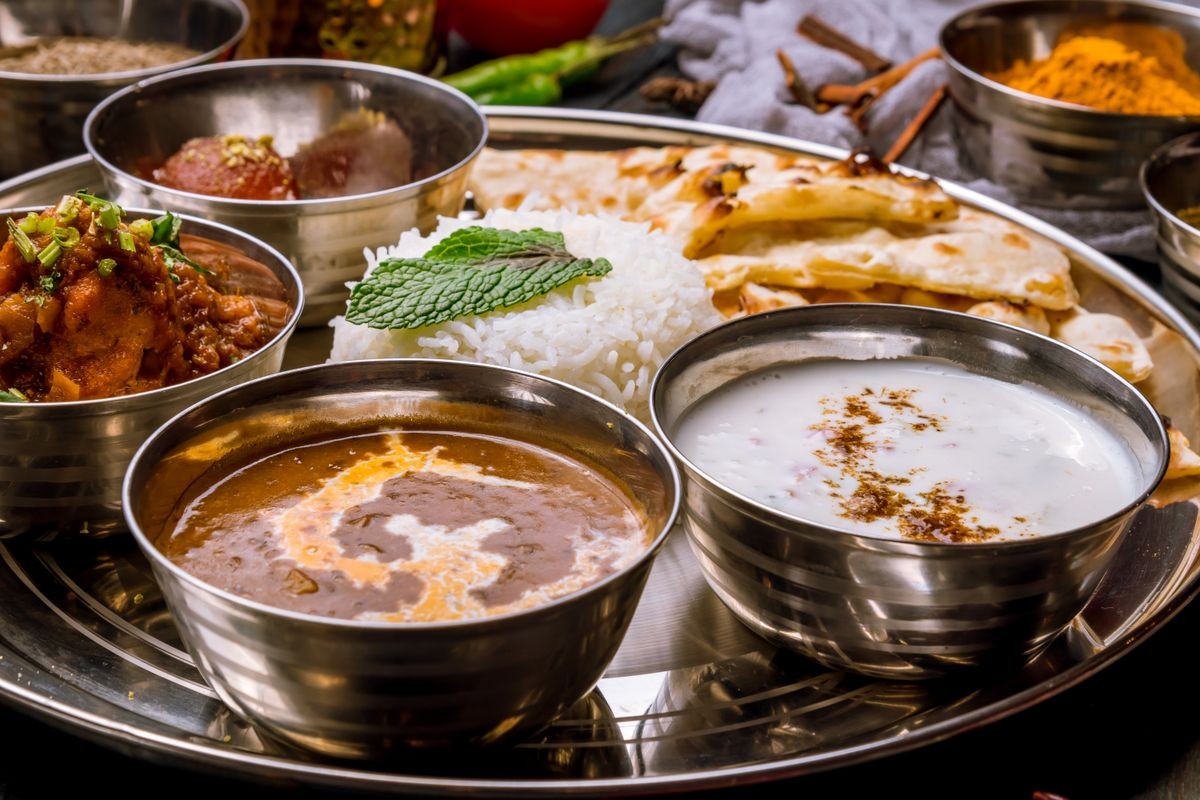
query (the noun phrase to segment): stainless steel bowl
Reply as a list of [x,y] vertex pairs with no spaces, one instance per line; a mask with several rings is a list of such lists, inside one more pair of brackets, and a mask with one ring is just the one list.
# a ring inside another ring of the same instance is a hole
[[[274,59],[230,63],[183,70],[136,84],[110,97],[93,111],[85,127],[85,143],[106,177],[108,191],[119,203],[170,207],[236,226],[274,245],[294,262],[303,279],[308,309],[301,324],[322,325],[345,308],[346,282],[361,279],[366,268],[362,250],[396,243],[401,233],[414,227],[428,233],[439,215],[454,216],[462,209],[469,167],[487,139],[487,121],[478,107],[462,93],[428,77],[380,66],[326,60]],[[287,156],[333,127],[345,113],[365,108],[386,113],[411,136],[415,162],[432,175],[413,183],[373,193],[328,199],[267,201],[225,199],[168,189],[132,174],[143,164],[160,164],[191,138],[226,134],[273,135],[278,152]]]
[[21,46],[41,37],[86,36],[182,44],[199,52],[197,56],[174,64],[142,70],[90,75],[37,75],[0,70],[0,177],[15,175],[84,151],[82,129],[87,115],[97,103],[115,91],[147,76],[227,58],[247,31],[250,16],[242,0],[73,0],[69,2],[47,2],[43,0],[5,0],[0,15],[0,47]]
[[[289,742],[339,758],[376,756],[398,747],[498,741],[540,728],[593,687],[615,653],[637,605],[652,562],[664,542],[679,508],[679,477],[669,453],[642,424],[602,400],[561,383],[515,370],[463,362],[396,359],[332,364],[283,373],[214,396],[173,419],[148,440],[132,462],[125,484],[126,517],[162,588],[182,636],[207,681],[235,712]],[[521,437],[536,429],[537,440],[581,456],[620,477],[644,506],[655,538],[637,561],[589,587],[534,609],[476,620],[405,624],[332,620],[273,608],[207,585],[162,556],[153,543],[180,498],[162,486],[184,486],[214,464],[168,457],[183,446],[218,442],[225,452],[216,468],[313,430],[352,431],[444,419],[470,422],[471,428]]]
[[[919,307],[847,304],[795,308],[749,317],[721,326],[685,344],[665,362],[651,389],[654,423],[685,470],[685,529],[711,588],[747,626],[774,643],[797,650],[824,664],[882,677],[926,678],[993,661],[1037,654],[1079,613],[1104,573],[1131,516],[1163,477],[1169,451],[1160,415],[1139,392],[1114,373],[1078,351],[1034,333],[971,316]],[[774,510],[725,487],[692,464],[670,441],[678,421],[693,403],[743,374],[776,365],[814,358],[866,359],[909,356],[939,359],[996,379],[1035,384],[1088,410],[1128,443],[1141,469],[1140,482],[1120,512],[1073,531],[995,543],[947,544],[883,539],[840,531]]]
[[1145,198],[1154,216],[1159,260],[1168,293],[1178,305],[1194,316],[1200,314],[1200,229],[1180,218],[1177,212],[1200,205],[1200,132],[1177,138],[1159,148],[1144,165],[1141,171],[1141,183]]
[[[273,289],[294,309],[276,336],[259,350],[239,362],[199,378],[157,390],[113,398],[70,402],[0,403],[0,538],[35,532],[42,536],[85,529],[95,535],[122,529],[121,484],[126,468],[138,447],[163,422],[203,398],[237,384],[280,370],[285,347],[304,305],[299,278],[291,264],[274,249],[227,226],[184,216],[183,232],[228,245],[258,262],[273,275],[273,280],[248,267],[232,272],[226,288],[241,288],[258,293]],[[0,221],[43,210],[41,206],[0,211]],[[126,209],[128,219],[154,218],[162,212]],[[0,229],[0,245],[7,241],[7,230]]]
[[1170,117],[1106,113],[1021,92],[985,77],[984,73],[1006,69],[1017,59],[1047,58],[1064,29],[1081,21],[1102,20],[1145,22],[1179,31],[1187,42],[1189,65],[1200,70],[1200,9],[1150,0],[1025,0],[977,6],[953,18],[940,31],[940,46],[949,70],[949,88],[956,107],[955,124],[958,141],[969,167],[1011,190],[1022,203],[1063,208],[1141,208],[1143,200],[1138,183],[1138,171],[1143,161],[1161,144],[1185,132],[1200,129],[1200,117]]

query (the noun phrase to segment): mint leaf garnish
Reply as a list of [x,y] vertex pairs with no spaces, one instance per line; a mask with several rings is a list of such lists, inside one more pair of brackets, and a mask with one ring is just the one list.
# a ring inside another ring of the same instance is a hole
[[384,259],[352,292],[346,315],[348,322],[378,329],[412,329],[519,305],[581,277],[601,277],[613,269],[607,259],[581,259],[567,251],[562,234],[535,228],[518,232],[474,226],[456,231],[418,259]]

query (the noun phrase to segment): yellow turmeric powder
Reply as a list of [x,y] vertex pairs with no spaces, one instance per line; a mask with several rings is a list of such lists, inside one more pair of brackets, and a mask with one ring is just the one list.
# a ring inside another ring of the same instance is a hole
[[1105,22],[1077,27],[1063,34],[1047,59],[1030,62],[1019,60],[1008,69],[988,76],[1015,89],[1051,99],[1086,106],[1106,112],[1149,115],[1200,115],[1200,77],[1185,61],[1185,42],[1178,32],[1146,24]]

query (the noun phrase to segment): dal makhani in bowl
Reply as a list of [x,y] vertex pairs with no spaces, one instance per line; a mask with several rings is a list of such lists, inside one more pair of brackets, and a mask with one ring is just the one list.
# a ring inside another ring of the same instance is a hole
[[1041,651],[1085,605],[1112,558],[1130,518],[1164,475],[1168,451],[1162,419],[1140,392],[1089,356],[1037,334],[981,318],[917,307],[848,304],[794,308],[745,318],[712,330],[679,349],[662,367],[651,393],[655,425],[686,471],[685,528],[711,587],[741,620],[765,638],[832,666],[883,677],[922,678]]
[[[120,485],[134,452],[158,426],[198,400],[242,382],[277,372],[304,303],[298,274],[286,258],[264,243],[223,225],[191,217],[120,208],[97,197],[91,209],[76,196],[66,196],[55,206],[0,210],[0,437],[6,445],[0,459],[0,537],[80,531],[103,534],[121,529]],[[171,262],[155,240],[163,236],[179,245]],[[184,258],[201,267],[197,270],[178,260]]]
[[377,756],[392,747],[497,741],[540,728],[591,689],[617,650],[677,509],[679,485],[672,459],[648,430],[618,409],[565,384],[511,370],[470,363],[397,359],[318,366],[258,381],[203,401],[167,424],[139,451],[125,482],[126,514],[200,670],[229,707],[284,739],[319,752],[344,757]]

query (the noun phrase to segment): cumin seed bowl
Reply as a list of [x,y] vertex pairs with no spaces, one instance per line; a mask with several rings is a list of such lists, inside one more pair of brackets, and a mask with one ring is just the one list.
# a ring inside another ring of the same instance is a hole
[[[464,203],[469,169],[487,139],[487,120],[473,100],[439,81],[397,69],[361,63],[310,59],[263,59],[196,67],[145,80],[114,94],[95,108],[85,124],[84,143],[104,174],[109,196],[121,204],[172,208],[234,226],[273,245],[291,259],[302,277],[307,302],[302,325],[323,325],[344,309],[348,282],[361,279],[364,269],[363,249],[395,244],[402,232],[415,228],[428,233],[439,216],[456,216]],[[209,196],[166,187],[141,177],[146,165],[160,165],[192,138],[240,134],[252,137],[272,135],[277,151],[285,157],[334,128],[345,115],[365,110],[383,114],[401,127],[412,143],[413,181],[368,193],[320,199],[250,200]]]
[[[101,399],[66,402],[0,403],[0,538],[22,535],[50,536],[81,531],[100,536],[125,530],[121,507],[121,488],[126,468],[142,442],[166,420],[201,399],[235,385],[280,370],[286,344],[298,322],[304,304],[299,277],[289,261],[271,247],[228,226],[180,214],[183,237],[197,237],[240,254],[247,260],[231,260],[230,276],[221,289],[256,295],[287,305],[286,317],[267,320],[276,333],[264,346],[238,362],[192,380],[141,393]],[[44,206],[0,210],[0,246],[9,236],[3,219],[18,220],[29,212],[42,212]],[[126,220],[157,218],[162,212],[126,208]]]
[[[134,458],[124,484],[125,516],[162,589],[182,637],[206,680],[233,711],[278,737],[317,753],[350,759],[380,756],[399,748],[493,743],[536,731],[586,694],[601,676],[624,636],[655,558],[671,529],[679,504],[679,475],[669,454],[647,427],[607,402],[561,382],[503,367],[444,360],[391,359],[334,363],[285,372],[231,389],[193,406],[156,431]],[[208,479],[236,472],[245,460],[320,437],[373,430],[422,429],[422,424],[450,426],[551,447],[619,479],[644,512],[645,547],[633,561],[571,593],[530,608],[475,618],[425,622],[393,622],[325,617],[268,605],[204,582],[161,553],[154,540],[172,531],[172,519]],[[191,458],[192,447],[201,447],[204,458]]]
[[1022,92],[986,76],[1009,67],[1018,59],[1031,60],[1047,57],[1064,31],[1081,22],[1140,22],[1177,31],[1186,42],[1186,60],[1192,69],[1200,72],[1200,10],[1179,4],[1149,0],[1017,0],[976,6],[957,15],[944,25],[938,39],[948,69],[950,93],[955,106],[954,125],[962,156],[978,172],[1011,190],[1020,202],[1047,207],[1090,209],[1143,208],[1144,202],[1137,175],[1142,164],[1159,145],[1189,131],[1200,130],[1200,116],[1164,116],[1111,113]]
[[[1133,515],[1163,478],[1169,450],[1161,417],[1139,391],[1091,357],[1047,337],[1001,323],[954,312],[908,306],[843,304],[784,309],[736,320],[700,335],[668,357],[654,381],[651,402],[653,421],[685,473],[684,527],[710,587],[744,624],[763,637],[833,667],[885,678],[932,678],[971,668],[1033,658],[1080,612],[1101,579]],[[743,375],[763,369],[818,359],[865,360],[909,357],[931,358],[988,378],[1041,388],[1096,417],[1128,448],[1138,466],[1138,485],[1129,487],[1129,500],[1117,512],[1073,530],[1000,541],[948,543],[885,538],[835,528],[777,510],[721,483],[682,453],[675,439],[680,418],[698,401]]]
[[0,49],[19,48],[42,37],[85,36],[136,42],[158,42],[182,45],[196,51],[197,55],[175,63],[135,70],[75,75],[48,75],[0,70],[0,178],[15,175],[84,151],[82,133],[85,120],[94,106],[113,92],[149,76],[228,58],[249,26],[249,13],[242,0],[73,0],[69,2],[47,2],[43,0],[6,0],[0,18]]

